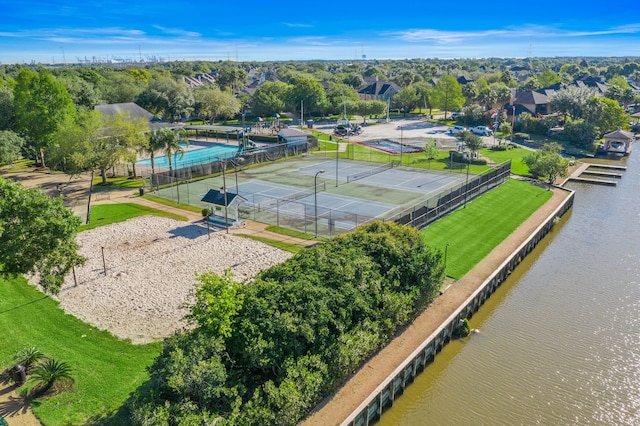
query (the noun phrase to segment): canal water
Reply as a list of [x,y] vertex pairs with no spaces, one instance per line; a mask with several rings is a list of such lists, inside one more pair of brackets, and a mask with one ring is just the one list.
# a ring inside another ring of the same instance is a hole
[[383,416],[378,425],[586,425],[640,425],[640,152],[634,152],[629,158],[609,162],[629,167],[616,187],[579,184],[568,184],[577,192],[573,208],[472,318],[471,326],[480,332],[449,344]]

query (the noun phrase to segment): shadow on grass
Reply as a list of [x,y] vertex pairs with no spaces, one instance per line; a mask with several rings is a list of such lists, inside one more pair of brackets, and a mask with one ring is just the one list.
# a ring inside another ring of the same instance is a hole
[[150,381],[148,380],[137,388],[117,411],[101,416],[96,416],[89,418],[85,424],[89,426],[119,426],[132,424],[132,408],[134,400],[140,395],[148,393],[150,389]]

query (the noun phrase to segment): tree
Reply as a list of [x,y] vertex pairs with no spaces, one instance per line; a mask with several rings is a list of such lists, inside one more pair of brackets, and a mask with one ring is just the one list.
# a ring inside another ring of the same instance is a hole
[[463,94],[466,99],[466,104],[469,105],[477,99],[479,94],[478,91],[476,84],[474,82],[470,82],[462,86],[462,90]]
[[505,121],[500,124],[498,128],[498,131],[506,138],[510,137],[512,133],[512,124]]
[[550,188],[558,177],[566,177],[568,173],[568,168],[569,162],[558,153],[561,148],[557,143],[543,145],[542,149],[527,155],[523,158],[523,162],[528,166],[530,171],[535,178],[544,177],[548,183]]
[[607,97],[614,100],[618,101],[621,106],[625,107],[633,100],[634,96],[633,90],[624,77],[618,75],[613,77],[608,81],[609,87],[605,95]]
[[245,70],[239,67],[233,66],[223,66],[219,71],[216,79],[216,83],[220,86],[221,89],[229,89],[231,93],[235,93],[238,89],[245,85],[247,80],[248,74]]
[[490,86],[496,95],[496,102],[503,104],[509,102],[511,99],[511,90],[508,86],[501,82],[496,83],[492,83]]
[[433,114],[432,113],[432,99],[434,88],[432,85],[426,82],[422,81],[417,83],[413,85],[417,93],[418,97],[418,103],[421,108],[429,109],[429,115]]
[[11,130],[15,129],[15,115],[14,102],[13,91],[9,87],[5,85],[0,85],[0,130]]
[[423,149],[428,161],[428,166],[430,170],[430,163],[433,158],[438,154],[439,150],[436,142],[432,140],[429,140],[425,145]]
[[200,117],[206,119],[212,124],[219,115],[227,118],[231,117],[240,112],[241,106],[241,102],[228,91],[222,91],[214,86],[206,86],[208,87],[199,88],[194,91],[195,99],[196,114]]
[[21,149],[24,145],[24,139],[12,131],[8,130],[0,130],[0,165],[10,164],[17,160],[20,156]]
[[259,117],[262,116],[268,117],[273,116],[273,114],[281,112],[285,110],[285,104],[290,86],[283,82],[278,81],[274,82],[266,82],[257,88],[252,98],[252,110],[253,114]]
[[364,81],[361,75],[356,73],[348,73],[342,80],[343,83],[355,89],[359,88],[360,87],[364,84]]
[[230,337],[232,330],[232,319],[241,309],[243,301],[242,285],[233,280],[231,269],[226,269],[222,277],[212,272],[207,272],[197,277],[198,282],[192,295],[195,302],[190,306],[190,313],[185,317],[212,337]]
[[289,110],[300,113],[303,106],[305,113],[318,113],[326,109],[328,105],[324,89],[320,83],[310,78],[298,78],[290,89],[288,95],[288,100],[287,104]]
[[586,87],[569,86],[553,93],[550,97],[550,103],[552,110],[562,113],[565,117],[565,122],[568,114],[573,119],[578,119],[583,116],[585,106],[588,100],[592,98],[596,95],[596,91],[594,88]]
[[155,174],[155,157],[156,153],[164,149],[171,143],[169,142],[175,138],[172,130],[167,128],[162,128],[149,134],[149,141],[145,148],[145,152],[149,155],[151,164],[152,174],[156,175]]
[[149,130],[147,122],[143,119],[131,118],[128,113],[122,112],[112,116],[105,115],[101,116],[102,122],[101,135],[90,141],[93,144],[91,161],[93,163],[90,169],[99,168],[103,184],[107,184],[107,178],[106,174],[107,170],[124,161],[134,162],[133,171],[135,175],[135,161],[137,153],[143,151],[146,140],[144,133]]
[[348,111],[351,112],[355,110],[360,99],[356,90],[353,88],[344,84],[338,83],[330,83],[326,93],[327,100],[333,113],[343,114],[346,106]]
[[184,149],[180,143],[179,135],[172,131],[172,132],[165,134],[164,139],[165,144],[163,148],[166,154],[168,159],[169,167],[170,174],[172,174],[173,168],[173,158],[179,153],[184,154]]
[[20,134],[25,136],[28,145],[32,148],[32,152],[43,167],[46,167],[45,158],[45,149],[50,146],[57,127],[69,117],[75,118],[76,110],[71,97],[62,83],[54,79],[48,71],[42,70],[36,73],[27,68],[21,68],[16,80],[16,85],[14,89],[14,100],[17,129]]
[[107,139],[104,137],[102,115],[99,111],[92,110],[81,110],[78,115],[77,119],[67,118],[58,128],[53,138],[54,144],[50,151],[50,166],[72,176],[78,175],[83,172],[95,170],[98,166],[100,157],[109,154],[102,151],[106,146]]
[[443,75],[436,84],[432,97],[432,103],[440,109],[445,111],[445,120],[447,117],[447,111],[457,111],[464,105],[465,99],[462,93],[462,88],[455,78],[449,75]]
[[66,276],[74,266],[83,264],[85,259],[78,254],[78,245],[75,240],[80,220],[73,212],[64,206],[61,198],[52,198],[39,189],[24,189],[21,185],[0,177],[0,250],[0,274],[4,275],[36,273],[40,284],[45,290],[54,294],[58,292]]
[[478,98],[478,102],[482,105],[487,109],[491,109],[497,101],[497,94],[492,88],[488,87],[479,91]]
[[402,110],[404,114],[405,114],[418,105],[419,99],[417,91],[414,87],[407,87],[400,90],[392,99],[392,104],[393,106]]
[[593,97],[585,104],[585,121],[593,125],[597,128],[597,133],[602,134],[610,132],[620,128],[629,129],[629,117],[621,106],[615,100],[603,97]]
[[557,73],[549,69],[544,69],[536,78],[538,82],[542,88],[551,86],[561,81]]
[[151,79],[147,88],[138,95],[136,101],[137,104],[165,120],[169,121],[173,121],[190,116],[193,111],[193,95],[186,85],[179,83],[173,79],[168,77],[157,77]]
[[471,152],[472,157],[475,157],[478,150],[482,148],[483,144],[482,139],[478,136],[474,134],[469,131],[465,130],[457,134],[457,138],[465,143],[465,145]]

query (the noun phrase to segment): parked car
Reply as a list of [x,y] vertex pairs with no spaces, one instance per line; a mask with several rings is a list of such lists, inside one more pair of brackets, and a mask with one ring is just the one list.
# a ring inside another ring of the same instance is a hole
[[451,119],[456,119],[462,117],[463,115],[463,113],[461,112],[452,112],[451,117],[453,118]]
[[457,126],[454,126],[449,129],[449,133],[453,135],[463,131],[468,130],[463,126],[455,125]]
[[363,128],[359,125],[351,124],[339,124],[341,125],[337,125],[334,129],[335,134],[340,136],[353,135],[357,135],[361,133]]
[[488,128],[485,126],[477,126],[471,128],[470,131],[475,134],[481,136],[488,136],[492,135],[492,130]]

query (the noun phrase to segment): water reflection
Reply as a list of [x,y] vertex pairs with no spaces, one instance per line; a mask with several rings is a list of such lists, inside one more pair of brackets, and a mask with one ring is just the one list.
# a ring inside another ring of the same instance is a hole
[[617,187],[571,185],[577,192],[573,210],[517,269],[471,320],[471,326],[482,332],[448,346],[383,417],[380,425],[553,424],[640,424],[640,285],[640,181],[638,152],[628,158],[628,168]]

